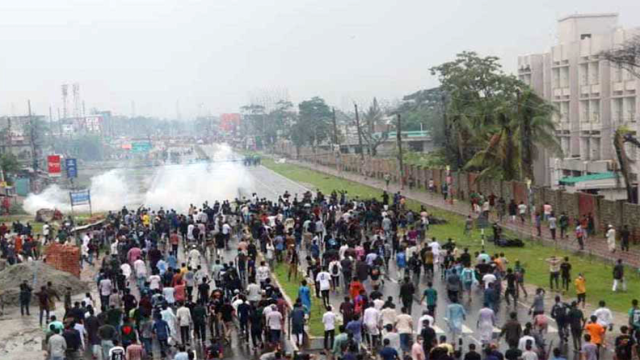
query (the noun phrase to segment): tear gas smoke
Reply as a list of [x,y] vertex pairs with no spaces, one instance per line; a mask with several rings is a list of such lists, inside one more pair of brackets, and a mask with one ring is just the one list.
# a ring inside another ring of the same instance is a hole
[[[156,168],[152,173],[142,178],[133,176],[133,169],[115,169],[91,178],[90,188],[93,211],[120,210],[123,206],[134,207],[142,205],[156,209],[162,208],[185,212],[191,203],[198,207],[205,201],[214,202],[239,197],[241,191],[252,187],[251,176],[241,163],[227,161],[232,158],[233,154],[229,146],[219,145],[214,148],[203,148],[210,153],[212,162],[206,163],[167,165]],[[24,208],[28,213],[34,214],[41,208],[55,208],[65,212],[70,212],[69,191],[53,184],[39,194],[31,194],[25,199]],[[76,211],[88,211],[88,206],[75,208]]]

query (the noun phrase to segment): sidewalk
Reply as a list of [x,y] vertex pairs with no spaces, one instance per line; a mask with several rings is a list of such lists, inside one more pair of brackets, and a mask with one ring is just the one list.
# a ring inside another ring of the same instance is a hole
[[[617,242],[617,251],[613,254],[608,250],[605,238],[598,236],[592,236],[585,241],[585,250],[581,251],[573,235],[573,229],[568,229],[568,238],[554,241],[551,237],[549,230],[543,224],[542,236],[538,238],[535,226],[530,221],[522,225],[519,220],[514,223],[509,221],[501,222],[502,227],[518,234],[524,238],[530,238],[547,242],[550,245],[557,246],[564,249],[580,252],[586,255],[595,256],[606,262],[613,263],[620,258],[625,264],[636,268],[640,267],[640,249],[636,246],[632,246],[629,252],[622,252]],[[287,159],[287,161],[293,164],[359,183],[390,192],[395,192],[399,191],[408,198],[442,210],[449,211],[464,216],[471,215],[475,218],[477,214],[471,212],[470,203],[456,199],[453,203],[445,202],[440,194],[436,194],[417,188],[410,190],[406,186],[403,191],[398,183],[390,183],[389,188],[385,188],[385,181],[364,176],[353,172],[341,171],[319,164]]]

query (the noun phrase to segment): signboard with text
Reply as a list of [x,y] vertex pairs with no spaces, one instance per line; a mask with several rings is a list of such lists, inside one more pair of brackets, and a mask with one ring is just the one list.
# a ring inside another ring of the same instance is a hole
[[139,153],[145,153],[150,151],[152,147],[151,142],[149,141],[134,141],[136,142],[132,142],[131,147],[132,152]]
[[88,190],[80,190],[78,191],[71,191],[70,193],[71,205],[74,206],[79,205],[90,204],[90,191]]
[[61,175],[61,159],[60,155],[50,155],[47,157],[48,167],[48,172],[51,177],[60,177]]
[[67,177],[71,179],[73,178],[77,178],[78,174],[77,161],[77,159],[73,158],[69,158],[65,159],[65,165],[66,169]]

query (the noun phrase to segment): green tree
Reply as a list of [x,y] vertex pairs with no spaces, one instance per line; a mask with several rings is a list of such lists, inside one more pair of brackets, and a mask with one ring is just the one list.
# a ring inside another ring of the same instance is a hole
[[457,55],[455,60],[431,68],[431,73],[439,78],[442,90],[448,95],[445,115],[447,120],[445,129],[446,140],[455,151],[447,152],[454,167],[461,168],[480,150],[485,147],[487,140],[484,135],[485,127],[499,123],[497,110],[515,97],[519,82],[515,77],[504,74],[499,63],[499,58],[493,56],[481,57],[474,52],[464,52]]
[[538,158],[539,154],[538,148],[542,147],[554,154],[558,155],[562,155],[562,150],[556,136],[555,124],[553,118],[559,112],[553,104],[538,96],[532,89],[521,83],[523,89],[517,93],[522,95],[517,97],[517,106],[519,125],[517,137],[520,142],[521,149],[520,153],[522,164],[522,174],[525,179],[535,180],[533,169],[534,161]]
[[483,133],[485,144],[465,165],[465,169],[480,170],[480,177],[497,178],[507,181],[528,179],[534,182],[533,164],[538,155],[538,147],[543,147],[554,154],[561,154],[561,149],[556,137],[553,115],[558,111],[552,104],[539,97],[526,84],[520,83],[515,98],[505,102],[501,107],[495,108],[498,115],[498,123],[484,124]]
[[403,101],[394,112],[401,114],[403,121],[403,128],[407,131],[427,130],[437,145],[444,146],[446,145],[445,137],[444,114],[446,103],[446,94],[440,87],[421,90],[403,97]]
[[20,165],[16,157],[11,153],[5,153],[0,156],[0,168],[4,172],[5,176],[10,174],[14,174],[20,170]]
[[376,132],[376,128],[384,124],[384,113],[380,107],[376,98],[374,98],[372,103],[366,111],[362,115],[362,120],[360,126],[360,132],[364,141],[366,142],[370,156],[377,156],[377,148],[388,139],[388,133],[387,128],[379,133]]
[[301,102],[298,106],[299,113],[292,130],[292,140],[297,147],[307,145],[311,145],[315,151],[315,147],[322,142],[326,140],[331,136],[332,120],[332,111],[322,98],[318,97],[314,97],[308,100]]
[[267,114],[267,121],[268,125],[265,130],[266,143],[271,145],[275,143],[278,137],[290,135],[291,127],[295,120],[296,115],[293,109],[293,105],[290,101],[280,100],[275,104],[275,108]]
[[260,149],[263,145],[262,137],[265,135],[266,123],[266,114],[264,105],[254,104],[249,104],[241,107],[241,112],[243,120],[241,123],[241,131],[246,136],[252,136],[256,137],[256,144]]

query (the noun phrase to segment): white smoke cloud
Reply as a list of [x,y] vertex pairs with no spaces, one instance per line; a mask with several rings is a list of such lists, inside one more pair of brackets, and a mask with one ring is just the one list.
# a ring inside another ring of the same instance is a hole
[[[153,174],[141,177],[133,175],[134,169],[115,169],[92,178],[90,187],[93,211],[120,210],[123,206],[134,207],[142,205],[156,209],[162,207],[166,209],[174,209],[179,212],[185,212],[191,203],[198,207],[205,201],[213,202],[240,197],[240,189],[250,189],[252,185],[251,175],[241,163],[228,161],[235,157],[230,147],[224,144],[212,147],[203,147],[213,162],[162,166],[154,169]],[[69,192],[53,184],[39,194],[31,194],[24,201],[24,209],[31,214],[42,208],[55,208],[65,212],[70,212]],[[88,211],[88,207],[78,207],[75,211]]]
[[[126,205],[132,206],[139,198],[127,180],[127,174],[125,169],[114,169],[91,178],[90,188],[92,207],[92,211],[101,211],[116,210]],[[71,211],[69,194],[69,190],[63,189],[59,186],[54,184],[48,187],[41,194],[30,194],[25,200],[23,206],[26,211],[31,214],[35,214],[37,210],[44,208],[57,209],[64,212]],[[88,212],[89,208],[88,205],[82,205],[74,208],[75,211],[82,212]]]

